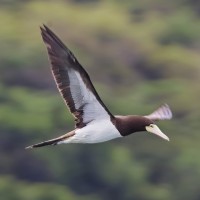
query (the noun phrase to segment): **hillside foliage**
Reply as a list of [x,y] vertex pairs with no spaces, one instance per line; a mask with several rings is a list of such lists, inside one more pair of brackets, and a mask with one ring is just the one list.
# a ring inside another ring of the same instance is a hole
[[[199,103],[200,95],[200,6],[199,1],[193,0],[158,0],[93,0],[72,0],[42,1],[6,0],[0,2],[0,105],[0,198],[8,200],[62,200],[66,199],[81,200],[108,200],[112,199],[119,200],[199,200],[200,194],[200,160],[199,151],[200,107]],[[159,126],[172,140],[168,143],[150,134],[145,133],[137,133],[122,139],[114,140],[106,143],[91,145],[70,144],[27,151],[23,148],[28,145],[58,136],[74,128],[73,119],[58,92],[51,74],[46,50],[42,41],[39,28],[43,23],[50,27],[64,42],[71,49],[90,75],[99,94],[109,109],[114,114],[137,114],[144,115],[151,112],[163,103],[168,103],[173,111],[174,119],[170,121],[159,122]]]

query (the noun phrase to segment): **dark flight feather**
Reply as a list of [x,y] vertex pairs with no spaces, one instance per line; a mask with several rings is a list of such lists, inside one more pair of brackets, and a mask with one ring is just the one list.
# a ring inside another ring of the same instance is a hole
[[91,117],[84,116],[89,103],[92,108],[93,105],[86,99],[88,98],[81,89],[80,84],[75,84],[78,80],[79,76],[80,76],[88,91],[92,93],[96,99],[100,104],[108,115],[109,115],[112,120],[114,117],[109,111],[100,98],[93,85],[88,74],[87,73],[80,64],[73,54],[62,42],[48,27],[44,25],[44,27],[41,27],[41,33],[43,40],[46,44],[51,65],[52,72],[59,91],[64,99],[65,102],[68,106],[75,119],[76,124],[76,128],[80,128],[84,127],[88,123],[92,121]]

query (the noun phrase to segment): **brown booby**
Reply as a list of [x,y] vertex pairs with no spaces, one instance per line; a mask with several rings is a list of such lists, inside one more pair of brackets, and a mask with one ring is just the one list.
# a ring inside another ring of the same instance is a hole
[[88,74],[75,57],[74,55],[52,31],[45,25],[41,29],[41,34],[44,42],[47,48],[48,54],[51,64],[51,70],[59,91],[75,120],[75,129],[59,137],[26,147],[27,148],[41,147],[48,145],[55,145],[65,143],[98,143],[129,135],[135,132],[144,131],[155,134],[168,141],[169,139],[158,127],[155,122],[159,120],[167,120],[172,118],[172,113],[168,105],[164,104],[151,114],[145,116],[131,115],[125,116],[113,115],[104,104],[93,85]]

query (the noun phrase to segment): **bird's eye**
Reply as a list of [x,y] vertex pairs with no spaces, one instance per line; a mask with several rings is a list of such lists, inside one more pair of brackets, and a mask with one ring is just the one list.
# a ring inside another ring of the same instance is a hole
[[153,128],[154,127],[153,124],[150,124],[150,127]]

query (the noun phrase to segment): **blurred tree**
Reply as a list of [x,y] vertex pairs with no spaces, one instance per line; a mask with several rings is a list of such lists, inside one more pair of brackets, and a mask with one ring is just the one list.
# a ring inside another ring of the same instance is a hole
[[[144,1],[99,1],[91,5],[92,1],[19,1],[0,1],[0,30],[0,77],[1,81],[0,92],[0,197],[8,200],[39,199],[43,200],[60,199],[87,199],[162,200],[198,200],[200,195],[199,184],[200,167],[199,150],[200,109],[199,105],[200,91],[199,83],[200,77],[199,70],[200,38],[199,17],[195,14],[199,4],[195,1],[160,1],[156,0]],[[52,78],[45,50],[40,36],[38,27],[43,22],[55,31],[74,53],[89,73],[100,95],[114,114],[147,114],[151,112],[159,105],[165,102],[169,103],[174,113],[174,120],[159,124],[171,139],[171,143],[166,143],[152,135],[141,133],[125,138],[104,144],[86,145],[69,145],[45,148],[32,151],[25,151],[24,147],[30,144],[54,137],[64,133],[73,128],[73,119],[68,112],[57,90]]]

